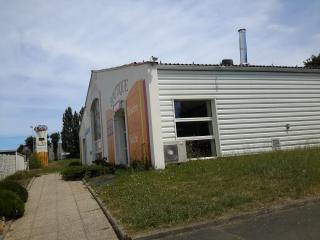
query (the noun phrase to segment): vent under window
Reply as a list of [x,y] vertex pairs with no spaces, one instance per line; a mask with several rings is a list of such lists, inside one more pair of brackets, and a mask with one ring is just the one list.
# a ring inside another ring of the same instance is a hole
[[280,143],[280,139],[272,139],[272,149],[275,150],[279,150],[281,146]]

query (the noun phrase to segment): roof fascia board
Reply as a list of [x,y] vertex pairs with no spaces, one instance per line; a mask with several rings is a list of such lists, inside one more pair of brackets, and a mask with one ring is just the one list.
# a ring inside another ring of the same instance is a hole
[[299,68],[291,67],[293,68],[277,67],[265,67],[251,66],[253,67],[247,66],[243,67],[239,66],[210,66],[200,65],[196,66],[190,65],[163,65],[159,64],[157,67],[158,70],[168,70],[189,71],[223,71],[240,72],[238,71],[245,72],[276,72],[297,73],[313,73],[320,74],[320,69]]

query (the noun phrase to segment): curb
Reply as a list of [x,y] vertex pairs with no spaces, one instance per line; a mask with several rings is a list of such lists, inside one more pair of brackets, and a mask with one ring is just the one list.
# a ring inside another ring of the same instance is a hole
[[28,191],[28,193],[35,179],[35,177],[32,177],[26,188]]
[[138,235],[133,238],[135,240],[146,240],[157,239],[178,234],[180,233],[193,231],[194,230],[198,230],[210,226],[216,226],[233,222],[242,220],[246,220],[253,217],[256,217],[272,213],[276,211],[280,211],[287,210],[292,208],[299,207],[315,203],[320,201],[320,197],[313,197],[309,198],[300,200],[292,200],[291,202],[277,205],[268,208],[264,208],[249,212],[237,214],[230,216],[223,217],[213,220],[209,220],[201,222],[189,224],[185,226],[175,227],[167,229],[162,229],[158,230],[148,233]]
[[91,187],[85,179],[82,179],[82,181],[89,191],[98,204],[102,211],[109,221],[118,238],[121,240],[130,240],[132,239],[122,228],[116,221],[116,220],[104,205],[104,204],[93,188]]

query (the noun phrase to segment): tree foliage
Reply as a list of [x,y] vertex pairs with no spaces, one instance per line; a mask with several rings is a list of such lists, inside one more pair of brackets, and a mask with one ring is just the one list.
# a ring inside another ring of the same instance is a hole
[[25,144],[28,148],[30,151],[31,152],[35,151],[34,150],[34,144],[35,140],[33,136],[30,136],[25,139]]
[[54,156],[54,160],[58,160],[58,155],[57,153],[58,149],[58,145],[60,138],[60,133],[58,132],[54,132],[56,133],[52,133],[50,136],[52,144]]
[[24,154],[24,145],[22,144],[21,143],[17,149],[17,152],[21,154]]
[[63,115],[63,126],[61,134],[62,146],[64,150],[65,151],[70,153],[70,157],[79,157],[79,139],[80,119],[79,115],[75,110],[74,114],[71,107],[68,107]]
[[75,157],[79,157],[80,148],[79,145],[79,139],[80,121],[79,115],[75,110],[73,117],[73,126],[72,130],[73,136],[72,134],[73,140],[73,154]]
[[313,55],[305,61],[304,62],[304,66],[307,67],[320,68],[320,53],[318,56],[314,55]]
[[81,124],[83,117],[85,108],[82,106],[79,112],[79,118],[80,124]]
[[68,107],[63,115],[63,127],[61,133],[62,146],[65,152],[67,152],[71,153],[72,151],[72,139],[73,133],[72,129],[73,125],[73,115],[71,107]]

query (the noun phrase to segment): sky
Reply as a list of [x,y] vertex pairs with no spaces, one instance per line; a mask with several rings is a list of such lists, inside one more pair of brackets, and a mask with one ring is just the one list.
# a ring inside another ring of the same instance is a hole
[[149,60],[151,56],[157,56],[162,62],[197,63],[218,64],[225,58],[232,58],[235,64],[239,64],[238,28],[247,28],[248,63],[258,65],[278,65],[301,66],[305,60],[313,54],[320,54],[320,1],[316,0],[228,0],[152,0],[110,1],[102,0],[0,0],[0,149],[16,149],[32,132],[30,125],[47,124],[50,133],[62,130],[62,114],[69,105],[78,112],[84,104],[91,70],[111,67],[136,61]]

